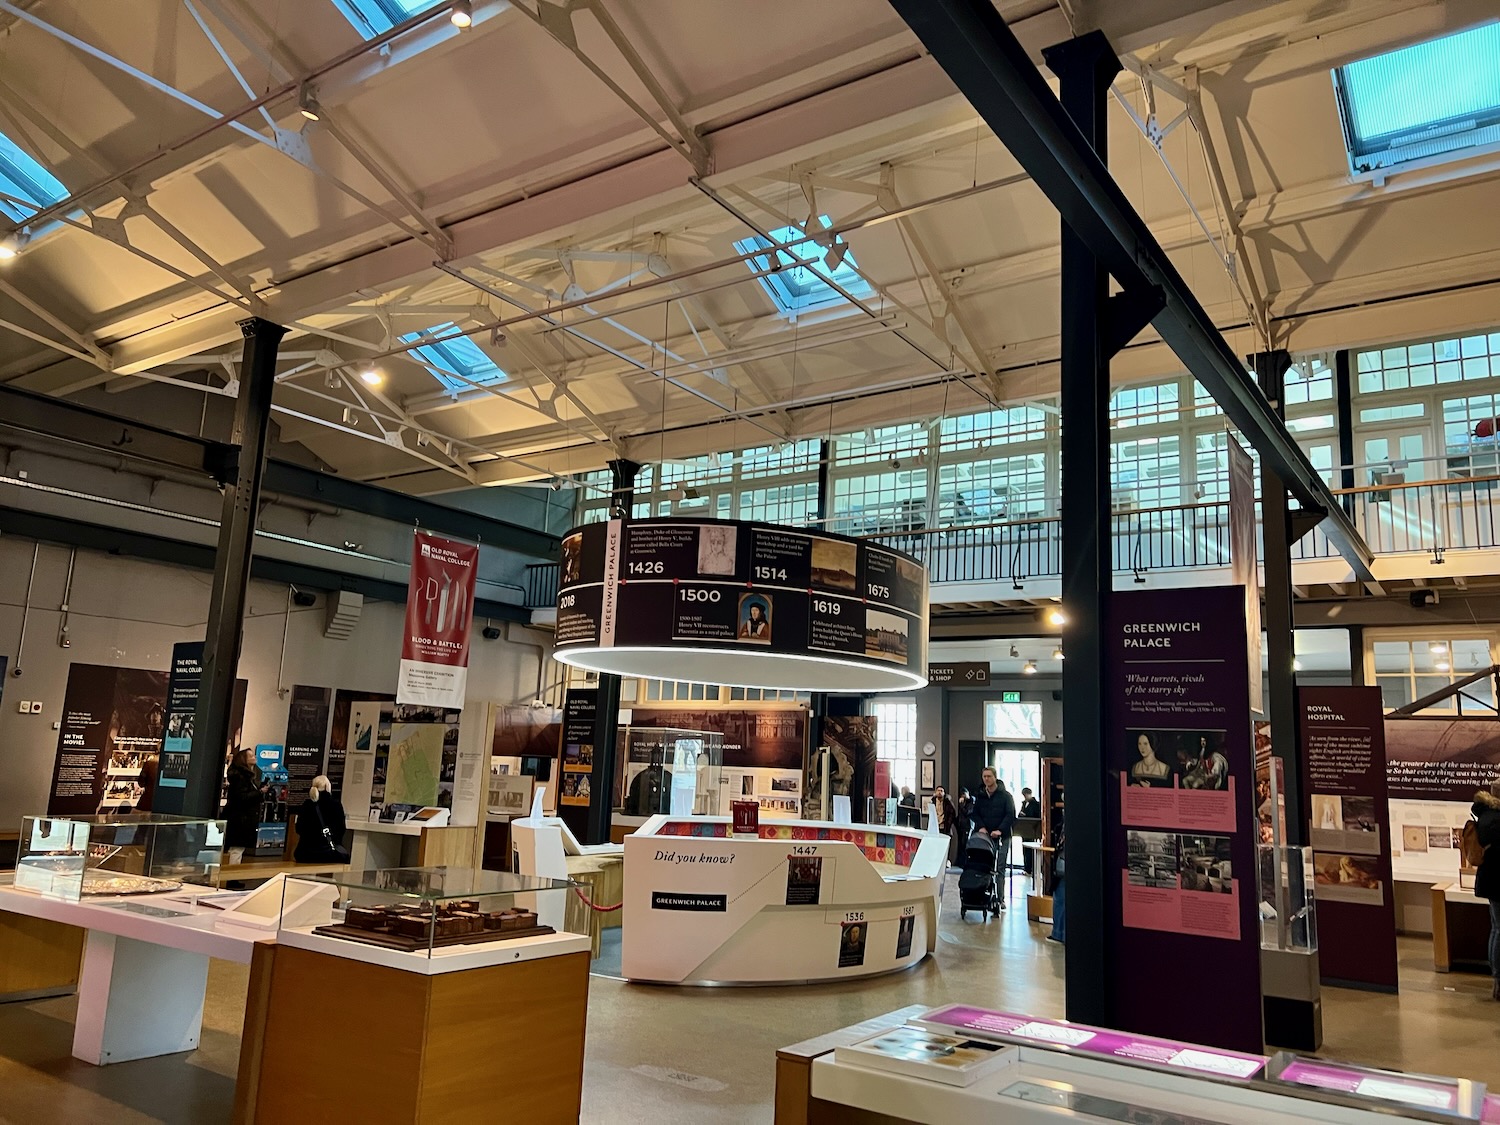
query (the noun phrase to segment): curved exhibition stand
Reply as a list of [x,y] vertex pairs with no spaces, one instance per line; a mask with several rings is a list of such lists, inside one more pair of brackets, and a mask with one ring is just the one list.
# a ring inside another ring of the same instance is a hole
[[770,984],[832,980],[881,974],[914,965],[935,949],[941,884],[947,856],[947,838],[933,830],[780,820],[760,825],[757,837],[732,837],[729,818],[656,815],[625,840],[622,972],[629,980],[678,984]]

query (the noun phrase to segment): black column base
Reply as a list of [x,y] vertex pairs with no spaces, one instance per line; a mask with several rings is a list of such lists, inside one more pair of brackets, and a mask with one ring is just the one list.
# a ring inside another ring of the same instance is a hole
[[1304,1052],[1315,1052],[1321,1048],[1323,1040],[1321,999],[1295,999],[1273,996],[1264,996],[1263,1001],[1264,1036],[1267,1045]]

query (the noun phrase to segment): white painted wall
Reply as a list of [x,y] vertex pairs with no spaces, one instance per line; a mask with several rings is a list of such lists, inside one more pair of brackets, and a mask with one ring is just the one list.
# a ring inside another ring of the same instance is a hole
[[[88,663],[167,670],[174,643],[202,638],[208,617],[208,573],[79,550],[71,598],[70,649],[59,648],[58,636],[69,549],[42,544],[38,550],[24,649],[20,651],[21,678],[7,673],[0,701],[0,830],[18,830],[21,816],[45,811],[69,664]],[[366,601],[358,627],[347,641],[324,639],[324,603],[287,613],[286,588],[256,581],[250,591],[239,676],[248,681],[244,737],[247,745],[284,742],[288,702],[276,690],[297,683],[394,692],[404,605]],[[469,699],[507,703],[531,699],[539,685],[553,685],[561,678],[550,658],[550,634],[512,625],[506,637],[488,642],[476,633],[471,648]],[[0,651],[16,669],[22,616],[35,543],[5,537],[0,540]],[[19,715],[16,706],[20,700],[41,700],[41,715]],[[278,686],[278,667],[286,627],[285,667]]]

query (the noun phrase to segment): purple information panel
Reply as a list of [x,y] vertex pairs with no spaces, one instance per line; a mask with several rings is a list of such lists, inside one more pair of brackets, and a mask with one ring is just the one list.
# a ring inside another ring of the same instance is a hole
[[[1393,1072],[1375,1070],[1310,1059],[1298,1059],[1287,1064],[1274,1078],[1281,1083],[1325,1090],[1472,1118],[1474,1108],[1464,1104],[1472,1084],[1453,1079],[1409,1076]],[[1484,1120],[1489,1120],[1492,1099],[1486,1099]]]
[[1378,687],[1327,686],[1298,688],[1299,738],[1309,812],[1322,982],[1353,985],[1394,992],[1398,988],[1396,930],[1382,697]]
[[1117,1060],[1143,1063],[1165,1069],[1187,1071],[1222,1079],[1247,1080],[1259,1075],[1269,1060],[1265,1056],[1218,1049],[1061,1021],[952,1004],[932,1011],[912,1022],[939,1031],[960,1031],[981,1038],[1039,1045]]
[[1104,636],[1110,669],[1106,687],[1104,764],[1108,1023],[1144,1035],[1179,1036],[1231,1050],[1256,1052],[1263,1046],[1255,850],[1259,828],[1252,804],[1255,782],[1245,629],[1245,590],[1238,586],[1116,593]]

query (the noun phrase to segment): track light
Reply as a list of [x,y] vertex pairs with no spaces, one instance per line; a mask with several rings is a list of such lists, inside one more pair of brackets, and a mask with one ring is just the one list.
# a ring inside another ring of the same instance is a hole
[[1429,647],[1430,652],[1435,655],[1442,655],[1448,653],[1448,645],[1444,642],[1438,641],[1430,644]]
[[1047,616],[1048,623],[1054,626],[1059,627],[1065,626],[1068,622],[1068,618],[1064,611],[1060,608],[1055,608],[1050,610]]
[[1026,675],[1033,675],[1037,674],[1038,670],[1036,663],[1032,660],[1027,660],[1022,669],[1022,673]]
[[342,421],[344,425],[350,427],[357,426],[358,422],[358,416],[352,408],[344,407],[342,411]]
[[849,251],[848,244],[840,239],[836,239],[824,258],[824,263],[827,269],[831,271],[836,270],[841,266]]
[[18,256],[21,244],[19,237],[15,234],[10,234],[0,241],[0,260],[11,260]]
[[456,0],[452,7],[450,14],[450,22],[459,29],[468,29],[473,23],[471,0]]
[[1303,666],[1300,659],[1293,658],[1293,672],[1302,672]]
[[383,382],[383,375],[372,365],[367,365],[360,370],[359,375],[361,381],[368,385],[373,387],[378,386]]
[[561,478],[557,477],[553,477],[550,481],[548,486],[551,491],[555,492],[560,491],[563,486]]
[[299,111],[303,117],[309,121],[319,121],[321,116],[321,108],[311,88],[304,85],[299,91]]
[[1016,645],[1011,644],[1009,654],[1011,658],[1019,658],[1019,651]]
[[1052,655],[1052,659],[1055,661],[1062,661],[1064,658],[1064,654],[1063,650],[1060,646],[1055,648]]

